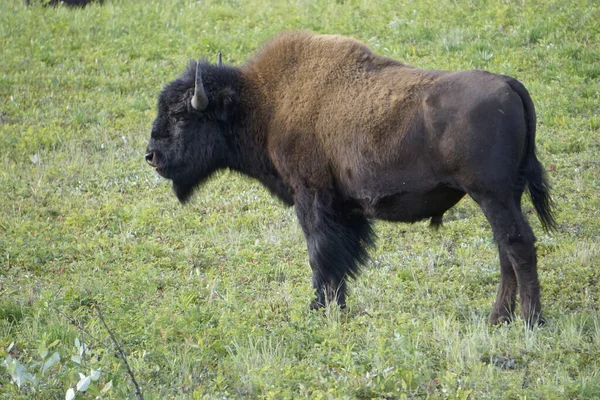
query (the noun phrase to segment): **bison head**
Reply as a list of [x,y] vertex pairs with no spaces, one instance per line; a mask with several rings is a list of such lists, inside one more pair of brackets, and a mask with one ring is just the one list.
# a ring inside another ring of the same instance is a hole
[[175,194],[181,202],[187,201],[195,188],[218,169],[227,167],[228,144],[227,135],[232,130],[231,121],[236,109],[235,69],[223,67],[220,62],[216,66],[208,63],[192,61],[182,76],[166,86],[159,96],[157,115],[153,125],[145,159],[155,169],[158,174],[172,181]]

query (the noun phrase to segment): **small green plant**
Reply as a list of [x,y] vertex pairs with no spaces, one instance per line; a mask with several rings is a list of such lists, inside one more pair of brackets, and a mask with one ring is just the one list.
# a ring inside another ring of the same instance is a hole
[[[99,360],[90,352],[88,348],[78,337],[74,339],[75,352],[71,357],[71,363],[65,362],[61,365],[61,356],[57,350],[50,354],[50,350],[59,345],[60,341],[56,340],[47,346],[43,340],[39,344],[37,350],[37,359],[31,359],[28,363],[24,364],[10,354],[15,346],[14,342],[6,349],[7,355],[2,364],[6,369],[11,378],[11,383],[17,386],[17,391],[34,394],[40,391],[41,387],[47,384],[46,380],[58,380],[69,386],[64,397],[69,400],[75,399],[77,392],[90,394],[96,396],[108,393],[112,388],[112,381],[106,382],[101,389],[98,384],[102,374],[102,368],[95,369]],[[51,378],[46,375],[52,368],[61,370]],[[70,381],[73,376],[80,378],[76,382]],[[79,371],[89,371],[88,375]]]
[[[31,373],[27,372],[26,367],[22,364],[16,359],[9,354],[4,360],[2,364],[5,367],[11,378],[11,383],[16,384],[19,390],[20,388],[27,384],[34,384],[38,381]],[[14,346],[14,342],[8,347],[7,352],[10,352]]]

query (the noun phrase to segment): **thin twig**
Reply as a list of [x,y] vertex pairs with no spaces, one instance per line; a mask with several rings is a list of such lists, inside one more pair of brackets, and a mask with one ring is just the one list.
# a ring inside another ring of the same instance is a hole
[[[136,389],[136,395],[139,400],[144,400],[140,387],[135,378],[135,376],[119,343],[111,330],[108,326],[103,317],[100,307],[95,303],[94,306],[97,315],[100,320],[109,334],[112,342],[116,348],[119,356],[123,361],[126,367],[128,373]],[[70,323],[78,328],[83,333],[87,334],[91,339],[97,343],[103,343],[104,347],[108,347],[105,341],[96,338],[88,331],[84,327],[82,323],[61,312],[58,307],[54,310]],[[63,289],[59,287],[54,297]]]
[[96,338],[84,328],[83,324],[79,321],[77,321],[62,312],[57,308],[54,309],[60,316],[64,318],[70,323],[74,326],[81,330],[81,331],[89,336],[94,342],[101,343],[106,347],[106,342],[98,339]]
[[[76,320],[65,314],[61,312],[59,308],[57,307],[53,309],[58,313],[58,314],[80,330],[81,336],[81,341],[83,344],[83,351],[81,355],[82,361],[83,361],[85,354],[86,349],[84,336],[87,334],[93,341],[103,344],[106,348],[106,342],[99,340],[96,338],[84,328],[84,324],[80,321]],[[57,290],[52,297],[56,300],[63,288],[59,286]]]
[[[87,336],[91,338],[90,344],[92,344],[92,340],[96,345],[100,344],[105,348],[110,348],[113,342],[108,342],[105,340],[101,340],[94,337],[89,331],[85,329],[84,325],[79,321],[77,321],[67,315],[63,313],[57,308],[53,309],[62,317],[68,321],[71,324],[81,330],[81,332],[86,334]],[[114,375],[113,373],[106,371],[102,371],[109,376],[113,377]],[[84,353],[82,356],[82,366],[83,362]]]
[[136,395],[138,399],[143,400],[143,396],[140,388],[135,378],[134,374],[120,345],[113,333],[104,320],[103,315],[100,309],[97,304],[94,306],[98,317],[108,332],[113,343],[117,349],[119,356],[125,364],[127,371],[136,389]]

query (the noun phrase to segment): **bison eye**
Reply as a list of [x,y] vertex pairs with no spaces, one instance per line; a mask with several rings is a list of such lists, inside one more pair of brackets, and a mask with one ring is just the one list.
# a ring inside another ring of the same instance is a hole
[[177,118],[185,114],[186,114],[186,112],[181,110],[172,110],[168,112],[168,114],[170,117]]
[[177,122],[184,120],[186,120],[189,115],[187,112],[170,112],[169,115],[170,119],[171,118]]

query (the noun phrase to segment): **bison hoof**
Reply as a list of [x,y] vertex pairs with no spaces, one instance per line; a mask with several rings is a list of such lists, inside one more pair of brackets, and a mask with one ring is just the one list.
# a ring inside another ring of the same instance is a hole
[[310,307],[311,310],[316,310],[324,308],[325,306],[319,299],[315,299],[311,302]]
[[506,313],[501,313],[493,312],[489,317],[487,322],[491,325],[500,325],[509,324],[512,322],[513,318],[512,314]]
[[[324,303],[320,299],[316,298],[311,302],[310,307],[311,310],[317,310],[322,309],[326,307]],[[340,309],[344,309],[346,308],[346,304],[345,302],[341,303],[338,302],[338,305]]]
[[546,324],[546,321],[544,317],[540,314],[536,314],[528,317],[526,316],[524,317],[528,327],[532,328],[535,326],[542,326]]
[[[491,325],[497,325],[510,324],[513,319],[513,314],[505,314],[493,312],[489,317],[488,322]],[[546,324],[545,318],[540,314],[534,316],[524,317],[526,324],[529,328],[533,328],[535,326],[541,326]]]

